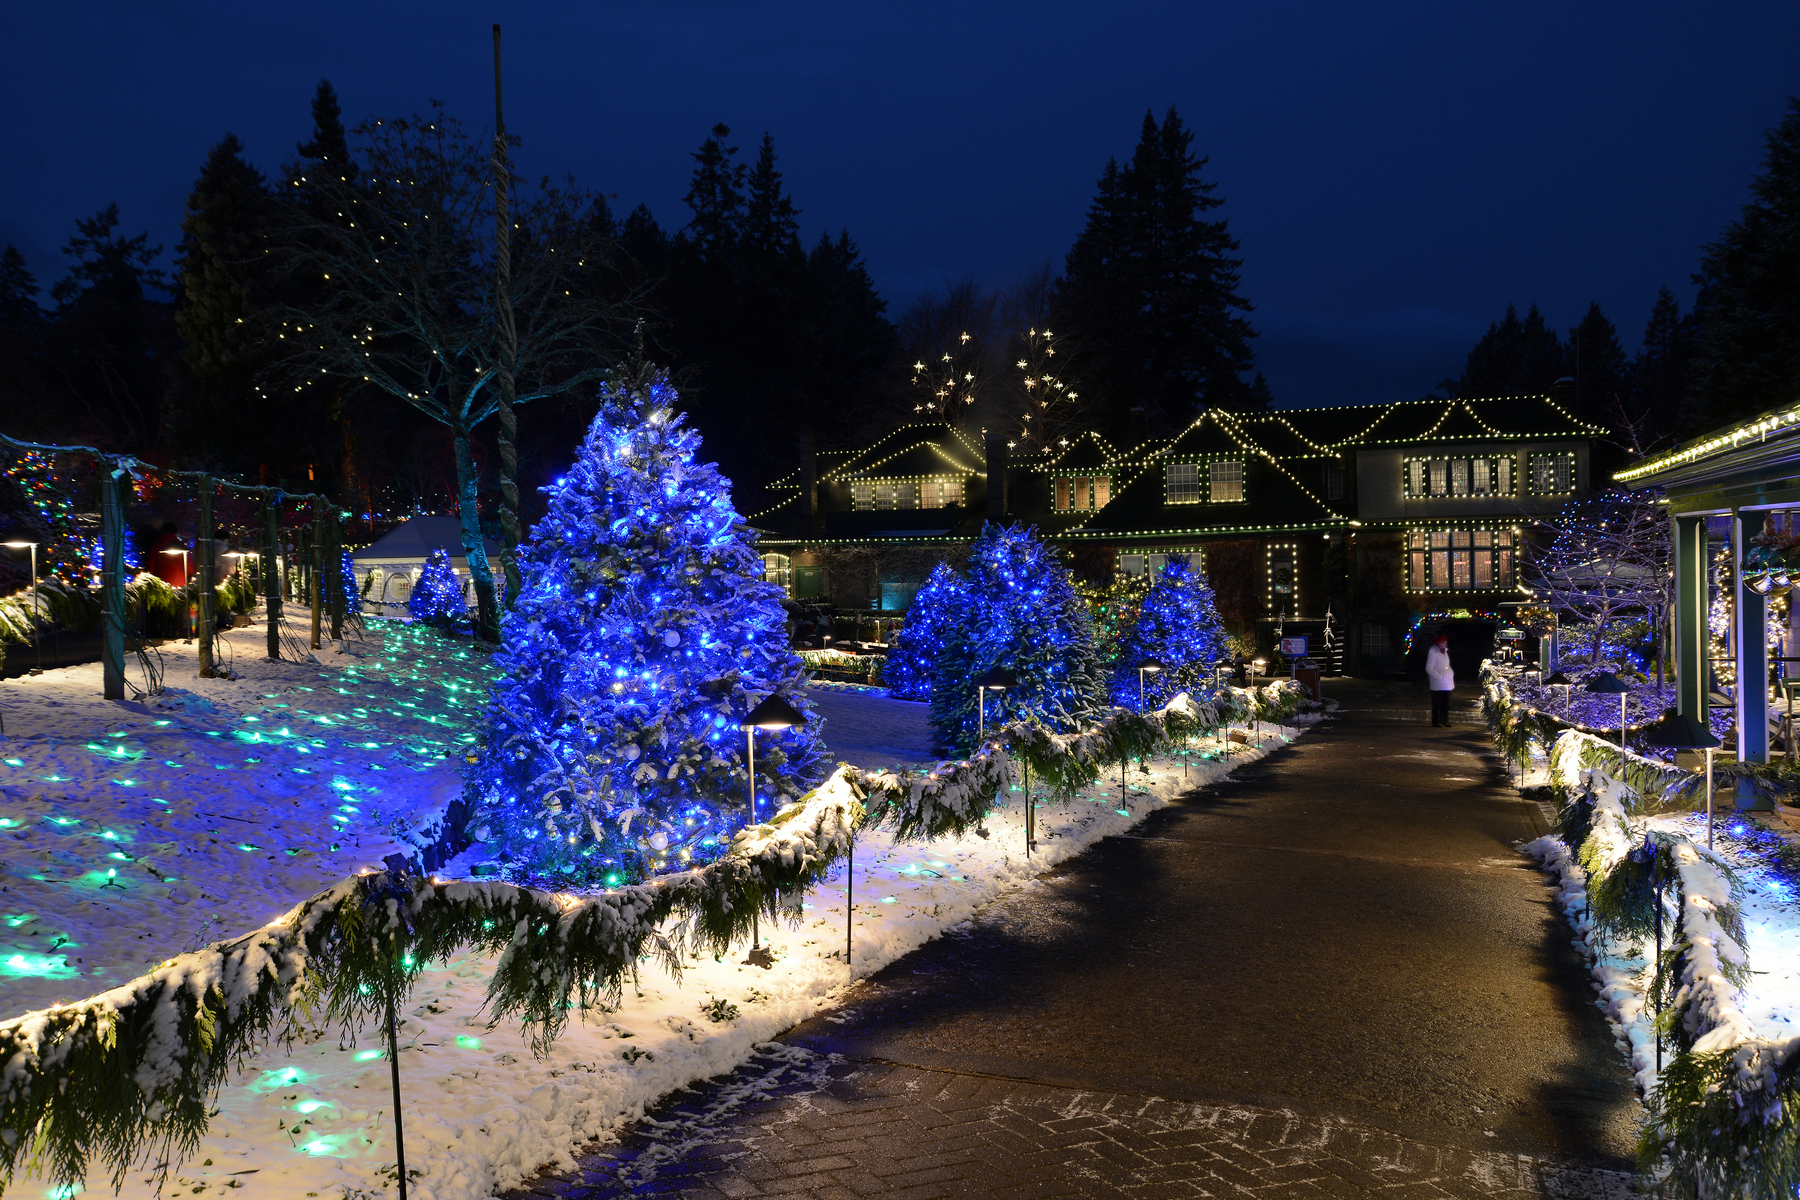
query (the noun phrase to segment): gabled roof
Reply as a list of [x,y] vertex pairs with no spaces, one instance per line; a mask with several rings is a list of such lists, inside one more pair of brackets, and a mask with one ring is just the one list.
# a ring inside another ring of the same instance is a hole
[[1588,438],[1603,431],[1576,420],[1548,395],[1475,398],[1432,398],[1375,406],[1285,410],[1246,418],[1252,421],[1280,421],[1306,442],[1334,449],[1405,444],[1428,441],[1485,441],[1551,437]]
[[[379,563],[425,559],[438,549],[444,549],[453,560],[465,558],[460,521],[457,517],[437,516],[419,516],[406,520],[368,547],[352,552],[352,560]],[[483,538],[485,552],[492,558],[499,556],[500,547],[490,539]]]
[[[854,477],[882,477],[901,474],[939,474],[953,469],[966,473],[983,473],[985,469],[985,452],[969,436],[949,423],[911,423],[894,430],[865,449],[855,452],[820,476],[824,480],[842,481]],[[915,460],[939,464],[911,472],[903,472],[891,466],[896,459],[926,445],[936,450],[939,458]]]
[[1100,435],[1090,431],[1079,436],[1064,447],[1057,447],[1054,452],[1040,456],[1034,469],[1061,472],[1076,470],[1091,470],[1111,466],[1119,457],[1118,452]]

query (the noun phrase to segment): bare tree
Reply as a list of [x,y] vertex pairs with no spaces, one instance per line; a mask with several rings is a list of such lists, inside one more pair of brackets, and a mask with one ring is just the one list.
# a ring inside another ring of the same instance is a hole
[[[451,434],[463,545],[478,598],[481,630],[490,641],[498,636],[498,600],[480,529],[473,434],[498,408],[501,347],[492,256],[493,166],[487,142],[470,138],[436,101],[431,116],[365,122],[352,130],[360,171],[347,178],[293,177],[306,202],[289,205],[276,252],[282,255],[290,302],[276,314],[269,337],[279,348],[277,373],[265,388],[274,398],[320,384],[378,389],[445,425]],[[512,201],[511,304],[518,337],[513,371],[517,404],[569,391],[597,378],[626,341],[634,298],[621,286],[612,225],[603,205],[571,183],[545,180]]]
[[1625,616],[1642,615],[1650,626],[1661,677],[1663,633],[1672,596],[1668,513],[1654,492],[1612,491],[1571,503],[1551,516],[1537,519],[1538,528],[1548,536],[1542,551],[1528,557],[1521,567],[1521,578],[1552,608],[1563,615],[1594,624],[1592,661],[1598,662],[1607,625]]

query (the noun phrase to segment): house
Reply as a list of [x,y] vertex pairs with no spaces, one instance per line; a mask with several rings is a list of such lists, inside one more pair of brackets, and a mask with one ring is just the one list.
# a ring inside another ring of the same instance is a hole
[[[365,613],[378,617],[405,617],[407,600],[429,557],[440,548],[447,552],[455,575],[463,582],[465,599],[471,608],[475,600],[462,540],[461,522],[457,517],[421,516],[407,519],[371,545],[350,553],[357,584],[365,596]],[[497,574],[499,567],[499,545],[484,537],[484,549]]]
[[1091,432],[1044,453],[1021,453],[996,436],[977,438],[948,424],[908,424],[865,450],[821,455],[775,485],[781,501],[753,517],[769,576],[796,597],[827,600],[839,607],[899,612],[936,562],[964,550],[987,518],[1026,522],[1064,548],[1073,571],[1093,581],[1158,569],[1169,554],[1198,556],[1227,625],[1270,648],[1277,636],[1309,635],[1337,668],[1376,674],[1401,666],[1422,623],[1448,627],[1465,666],[1478,660],[1500,619],[1500,604],[1519,599],[1518,559],[1531,518],[1591,492],[1590,442],[1599,430],[1581,423],[1551,396],[1416,401],[1248,414],[1207,410],[1176,435],[1118,449]]

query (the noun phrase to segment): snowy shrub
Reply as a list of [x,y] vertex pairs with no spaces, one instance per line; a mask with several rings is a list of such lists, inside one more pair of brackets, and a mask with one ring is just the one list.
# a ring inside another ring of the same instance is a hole
[[408,611],[413,620],[448,631],[460,628],[467,620],[467,605],[461,583],[457,579],[445,550],[439,549],[433,552],[427,561],[419,579],[412,589],[407,601]]

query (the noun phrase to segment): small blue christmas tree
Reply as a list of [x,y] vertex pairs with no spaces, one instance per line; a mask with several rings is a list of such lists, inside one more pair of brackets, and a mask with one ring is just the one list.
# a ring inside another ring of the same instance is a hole
[[1089,612],[1058,557],[1028,529],[988,523],[972,549],[961,602],[947,626],[933,676],[931,722],[941,747],[966,752],[975,746],[978,727],[977,681],[996,665],[1010,671],[1018,683],[1003,692],[986,694],[987,728],[1026,715],[1058,731],[1072,731],[1092,719],[1102,706],[1105,689]]
[[1163,664],[1162,671],[1142,675],[1143,708],[1158,708],[1179,692],[1203,690],[1210,683],[1212,666],[1226,656],[1225,635],[1214,604],[1212,589],[1203,574],[1185,556],[1171,555],[1143,596],[1134,620],[1119,641],[1119,652],[1110,683],[1111,703],[1135,709],[1140,706],[1140,664],[1155,659]]
[[350,551],[343,551],[340,567],[341,581],[340,586],[342,590],[345,616],[359,616],[363,610],[363,597],[356,581],[354,564]]
[[[752,531],[733,509],[726,482],[713,465],[694,461],[700,438],[673,411],[677,396],[664,377],[646,369],[602,388],[600,409],[568,474],[548,489],[549,511],[520,548],[522,592],[506,617],[482,746],[465,775],[476,835],[517,865],[521,876],[577,886],[613,886],[703,863],[723,852],[736,830],[767,817],[823,780],[826,763],[802,688],[803,664],[787,647],[781,589],[764,581]],[[777,692],[808,717],[806,725],[783,731],[756,730],[756,805],[752,813],[742,720],[755,704]]]
[[906,612],[905,621],[890,647],[882,667],[882,683],[895,698],[920,701],[929,699],[936,660],[947,630],[954,624],[964,599],[962,579],[946,564],[939,564],[916,594]]
[[462,585],[457,579],[446,551],[439,548],[430,555],[417,582],[412,589],[407,601],[408,612],[415,621],[431,625],[448,631],[458,628],[466,621],[467,605]]

